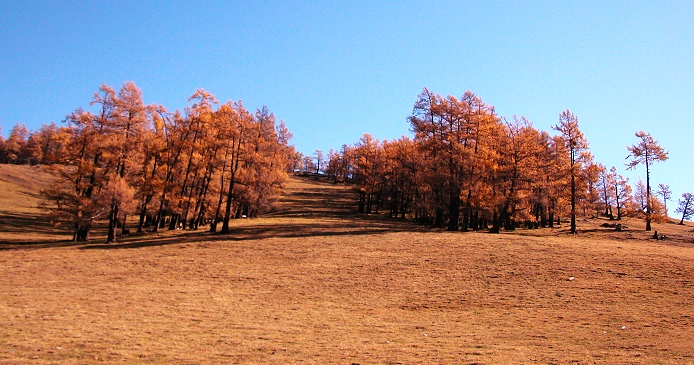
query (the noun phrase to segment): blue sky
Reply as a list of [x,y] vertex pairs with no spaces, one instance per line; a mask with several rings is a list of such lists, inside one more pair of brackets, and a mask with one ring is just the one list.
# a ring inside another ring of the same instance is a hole
[[92,95],[103,82],[117,88],[130,79],[142,89],[146,103],[161,103],[170,110],[183,109],[196,87],[211,91],[221,101],[242,99],[246,107],[253,110],[264,105],[287,123],[297,149],[307,154],[357,142],[362,133],[370,133],[380,140],[410,135],[407,118],[423,86],[439,94],[460,96],[469,89],[494,106],[500,116],[525,115],[539,129],[548,130],[558,122],[558,114],[567,108],[576,114],[596,159],[609,167],[614,165],[635,183],[639,176],[645,179],[643,170],[624,172],[626,146],[637,142],[634,133],[640,129],[650,132],[670,153],[670,160],[652,168],[652,182],[670,184],[675,201],[683,191],[694,192],[694,173],[690,161],[690,143],[694,143],[694,2],[606,2],[522,1],[488,3],[457,1],[340,2],[335,1],[159,2],[4,1],[0,3],[0,124],[5,137],[15,123],[24,123],[31,129],[61,119],[79,106],[87,107]]

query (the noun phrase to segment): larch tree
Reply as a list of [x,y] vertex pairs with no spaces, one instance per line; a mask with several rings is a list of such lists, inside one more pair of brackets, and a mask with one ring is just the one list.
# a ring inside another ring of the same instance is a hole
[[640,143],[626,147],[631,154],[626,158],[631,160],[626,165],[628,169],[633,169],[641,164],[645,165],[646,171],[646,205],[645,209],[646,231],[651,231],[651,215],[652,211],[651,207],[650,172],[650,168],[653,163],[668,160],[668,152],[664,150],[650,134],[643,131],[637,131],[634,136],[640,139]]
[[317,174],[322,170],[320,169],[325,168],[322,165],[324,161],[324,156],[322,150],[318,149],[317,148],[314,152],[314,157],[316,161],[315,168],[315,173]]
[[616,167],[612,166],[610,170],[609,181],[612,187],[613,195],[617,212],[617,220],[621,220],[624,213],[624,209],[631,204],[630,200],[632,195],[631,192],[631,188],[628,183],[628,179],[617,173]]
[[90,105],[99,107],[95,114],[79,108],[67,117],[66,121],[71,131],[71,137],[66,149],[62,163],[51,166],[50,170],[61,179],[61,183],[44,191],[45,197],[55,203],[54,212],[58,218],[74,225],[73,241],[86,241],[95,221],[112,212],[113,199],[127,198],[129,194],[125,192],[121,194],[115,192],[123,185],[117,172],[119,168],[115,162],[121,157],[115,145],[116,141],[118,112],[117,97],[115,90],[104,83],[95,94]]
[[533,127],[531,122],[523,117],[519,118],[514,116],[512,122],[506,122],[505,127],[493,139],[499,144],[494,148],[497,152],[493,167],[488,175],[493,192],[487,200],[494,202],[493,211],[492,233],[499,233],[501,226],[507,222],[512,216],[522,214],[521,218],[529,219],[532,212],[530,204],[530,198],[533,188],[533,181],[537,180],[539,173],[539,162],[542,152],[541,133]]
[[155,196],[161,193],[164,188],[164,179],[165,163],[164,158],[166,147],[166,138],[168,119],[170,119],[170,113],[167,113],[164,107],[159,105],[151,105],[147,107],[148,119],[151,125],[143,131],[141,138],[142,152],[142,159],[136,173],[140,181],[137,187],[137,191],[136,196],[139,200],[139,216],[137,232],[141,233],[145,227],[150,227],[154,221],[149,213],[149,206]]
[[570,231],[571,234],[576,234],[576,218],[577,178],[582,167],[582,163],[581,159],[584,151],[588,149],[588,143],[583,134],[580,130],[578,124],[578,118],[567,109],[560,114],[559,119],[559,124],[552,128],[559,132],[565,149],[568,160],[568,169],[567,173],[570,177],[571,222]]
[[252,158],[253,150],[253,146],[250,139],[253,138],[254,118],[252,114],[244,108],[240,101],[237,103],[229,102],[221,106],[219,111],[222,111],[222,116],[228,124],[228,129],[225,138],[226,143],[224,147],[227,158],[227,165],[229,170],[225,205],[221,233],[225,234],[230,232],[229,222],[232,217],[232,210],[234,203],[235,195],[239,179],[244,172],[243,170]]
[[597,188],[600,196],[601,202],[604,206],[604,215],[612,220],[614,217],[612,210],[614,199],[612,192],[614,177],[611,173],[606,170],[605,166],[599,163],[600,172],[597,184]]
[[114,168],[109,177],[108,189],[111,199],[110,203],[109,224],[107,238],[107,243],[116,242],[118,225],[124,227],[125,216],[132,206],[134,195],[132,186],[136,170],[142,159],[142,137],[146,128],[146,108],[142,99],[141,90],[132,82],[126,82],[121,88],[117,96],[113,101],[115,105],[113,118],[108,121],[109,133],[108,138],[110,142],[108,146],[112,161],[110,162]]
[[682,199],[679,200],[679,205],[675,212],[682,214],[679,224],[683,225],[685,220],[689,220],[694,214],[694,194],[690,193],[682,193]]
[[672,195],[669,185],[663,184],[662,183],[658,185],[658,190],[656,194],[660,195],[663,200],[664,208],[666,215],[666,217],[668,212],[667,207],[667,201],[671,199]]
[[356,190],[359,195],[359,203],[358,212],[369,214],[378,210],[380,199],[381,174],[384,163],[383,145],[369,134],[364,134],[359,141],[350,152],[351,154],[349,158],[352,162],[353,170],[353,180],[357,186]]
[[5,161],[3,162],[14,164],[22,164],[28,162],[28,153],[26,153],[26,146],[28,138],[30,134],[25,125],[17,123],[12,129],[8,137],[4,142]]

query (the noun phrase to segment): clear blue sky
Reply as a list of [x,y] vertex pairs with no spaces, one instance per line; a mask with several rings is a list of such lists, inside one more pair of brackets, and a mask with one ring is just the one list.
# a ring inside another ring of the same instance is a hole
[[296,148],[306,154],[354,143],[366,132],[381,140],[410,135],[406,118],[423,86],[443,95],[461,95],[469,89],[494,106],[501,116],[525,115],[539,129],[550,130],[562,110],[569,109],[576,115],[598,161],[629,176],[633,186],[645,171],[624,172],[626,146],[637,142],[633,132],[642,129],[651,133],[670,153],[670,160],[652,168],[652,182],[670,184],[675,201],[683,191],[694,192],[694,175],[690,159],[694,133],[694,9],[691,1],[672,2],[592,1],[520,2],[406,1],[177,2],[137,1],[0,1],[0,121],[5,137],[15,123],[24,123],[32,130],[52,121],[58,122],[77,107],[87,107],[93,93],[103,82],[116,88],[131,79],[143,90],[145,102],[162,104],[170,110],[183,109],[195,88],[205,88],[222,101],[242,99],[249,110],[265,105],[293,131]]

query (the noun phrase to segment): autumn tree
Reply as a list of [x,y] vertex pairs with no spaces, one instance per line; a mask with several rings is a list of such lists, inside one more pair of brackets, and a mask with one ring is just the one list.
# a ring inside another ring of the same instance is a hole
[[28,162],[28,155],[26,152],[26,146],[27,140],[30,134],[25,125],[17,123],[12,129],[8,137],[4,142],[4,147],[5,161],[3,162],[14,164],[20,164]]
[[616,167],[612,166],[608,175],[607,176],[607,181],[609,185],[611,199],[614,199],[615,208],[617,209],[617,220],[621,220],[622,216],[623,216],[625,207],[630,205],[631,193],[631,188],[628,183],[628,179],[617,173]]
[[492,191],[487,200],[494,202],[493,211],[492,233],[499,233],[501,226],[507,222],[511,217],[516,216],[521,219],[530,219],[533,211],[531,195],[534,189],[534,181],[538,180],[543,138],[542,134],[532,126],[532,123],[523,117],[519,118],[514,116],[513,120],[505,123],[505,128],[498,130],[493,139],[496,143],[494,150],[496,151],[493,166],[488,176]]
[[104,100],[95,99],[94,104],[108,104],[106,108],[112,108],[110,116],[104,115],[104,123],[108,142],[105,146],[109,153],[109,169],[113,171],[108,171],[109,190],[111,197],[107,243],[116,242],[117,228],[125,225],[125,216],[131,209],[134,196],[135,173],[142,160],[142,137],[147,127],[146,108],[142,99],[142,92],[132,81],[123,84],[116,96],[108,94]]
[[161,193],[164,189],[164,174],[166,166],[164,158],[166,151],[166,136],[171,120],[171,114],[167,112],[163,106],[157,105],[149,105],[146,109],[148,127],[143,129],[140,142],[141,148],[140,160],[134,173],[134,177],[139,180],[139,184],[135,184],[136,190],[135,198],[139,200],[137,209],[139,216],[137,228],[137,232],[141,233],[145,227],[151,227],[154,223],[154,218],[150,211],[150,203],[154,201],[155,196]]
[[690,193],[682,193],[682,199],[679,200],[679,205],[675,212],[681,213],[682,217],[679,223],[680,225],[684,225],[684,220],[689,220],[694,214],[694,194]]
[[645,214],[646,224],[646,231],[651,231],[651,210],[650,171],[650,167],[654,162],[665,161],[668,159],[668,152],[664,150],[650,134],[643,131],[635,132],[635,136],[640,139],[640,143],[626,147],[631,154],[626,158],[631,160],[627,164],[627,169],[632,169],[641,164],[645,165],[646,171],[646,200]]
[[315,165],[315,172],[317,175],[320,171],[321,173],[322,164],[324,161],[324,156],[322,150],[318,149],[317,148],[314,152],[314,157],[316,162]]
[[104,168],[103,157],[104,152],[100,144],[103,139],[102,134],[104,127],[100,122],[102,118],[80,108],[67,117],[66,121],[71,131],[71,137],[66,147],[63,163],[50,166],[49,170],[59,179],[58,183],[41,192],[46,198],[54,204],[51,209],[56,220],[67,222],[74,226],[73,241],[87,241],[91,230],[95,221],[104,215],[105,207],[100,204],[104,200],[97,197],[105,180],[107,169]]
[[566,152],[568,170],[567,173],[570,178],[571,220],[570,234],[576,234],[576,212],[577,182],[576,180],[579,175],[582,165],[582,153],[588,148],[588,144],[583,134],[580,130],[578,124],[578,118],[567,109],[560,114],[559,119],[559,124],[552,128],[559,132]]
[[378,211],[383,183],[381,176],[384,165],[383,149],[381,143],[369,134],[364,134],[354,148],[349,150],[350,155],[348,158],[351,162],[353,168],[352,175],[352,180],[356,185],[356,191],[359,196],[359,203],[358,212],[369,214],[375,211]]
[[422,196],[423,192],[421,177],[421,173],[423,162],[418,152],[419,152],[414,141],[406,137],[395,140],[383,142],[384,165],[385,167],[383,176],[385,189],[385,196],[387,200],[391,217],[396,217],[405,218]]
[[232,211],[235,191],[239,173],[249,156],[248,141],[253,121],[253,116],[245,109],[240,101],[236,103],[231,101],[222,105],[216,113],[217,118],[221,118],[222,122],[226,128],[223,135],[224,145],[223,144],[225,158],[223,166],[222,176],[226,176],[225,190],[220,191],[220,198],[218,207],[221,208],[221,202],[225,201],[223,214],[219,209],[214,216],[221,217],[223,223],[221,233],[229,233],[229,222],[232,217]]
[[599,185],[600,180],[600,176],[605,169],[603,165],[595,162],[594,157],[590,152],[585,151],[582,157],[583,165],[581,170],[580,179],[581,184],[578,192],[578,196],[580,200],[583,211],[583,215],[587,217],[593,217],[600,214],[601,206],[601,201]]
[[615,198],[612,193],[612,189],[614,184],[615,177],[609,172],[608,172],[604,166],[600,165],[601,168],[598,180],[597,186],[601,201],[604,207],[604,215],[612,220],[614,217],[612,210],[614,204]]
[[302,160],[302,165],[303,169],[302,170],[307,173],[313,170],[314,166],[314,164],[312,158],[309,156],[303,156],[301,162]]
[[656,194],[660,195],[663,200],[664,207],[666,215],[667,215],[667,201],[671,199],[672,192],[671,191],[669,185],[663,184],[662,183],[658,185],[658,190]]
[[634,215],[638,216],[644,219],[648,216],[650,216],[652,221],[661,223],[666,222],[666,217],[663,204],[653,195],[648,194],[646,186],[640,178],[635,187],[631,201],[630,200],[631,205],[630,212]]

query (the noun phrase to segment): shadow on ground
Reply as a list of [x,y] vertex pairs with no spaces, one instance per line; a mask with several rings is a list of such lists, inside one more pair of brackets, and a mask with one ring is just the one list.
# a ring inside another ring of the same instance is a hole
[[[385,217],[379,214],[369,215],[356,213],[356,196],[348,186],[328,182],[322,177],[308,176],[310,177],[293,177],[278,201],[277,208],[262,217],[277,218],[282,222],[273,224],[261,218],[255,223],[233,228],[229,234],[209,233],[204,225],[197,231],[168,231],[158,234],[138,234],[121,237],[120,242],[113,244],[92,241],[88,242],[70,242],[71,231],[50,228],[41,217],[0,212],[0,231],[16,234],[24,234],[28,237],[35,236],[39,237],[48,233],[65,237],[61,240],[21,239],[0,239],[0,250],[75,246],[84,250],[103,249],[120,249],[159,246],[194,242],[243,241],[276,238],[325,237],[381,234],[382,233],[420,230],[421,227],[406,221]],[[292,218],[298,218],[293,223]]]

